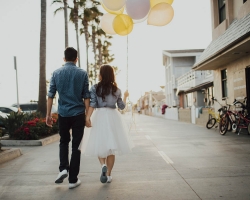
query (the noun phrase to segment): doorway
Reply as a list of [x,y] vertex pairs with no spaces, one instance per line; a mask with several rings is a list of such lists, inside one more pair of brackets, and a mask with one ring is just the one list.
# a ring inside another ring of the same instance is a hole
[[246,78],[245,76],[246,80],[245,78],[246,82],[246,88],[247,102],[247,108],[249,115],[250,113],[250,66],[248,66],[245,70],[245,74]]

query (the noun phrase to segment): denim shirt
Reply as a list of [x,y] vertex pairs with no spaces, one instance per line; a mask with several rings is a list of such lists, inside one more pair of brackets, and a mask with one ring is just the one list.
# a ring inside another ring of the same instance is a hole
[[102,97],[97,96],[96,92],[96,88],[95,85],[93,85],[90,90],[90,94],[91,98],[90,102],[90,106],[94,108],[101,108],[106,107],[114,109],[116,108],[116,103],[118,107],[118,108],[122,110],[125,108],[125,104],[122,99],[121,96],[121,89],[120,91],[119,87],[115,93],[115,96],[111,95],[113,94],[111,92],[110,94],[105,96],[105,100],[103,102]]
[[59,95],[58,102],[58,114],[63,117],[67,117],[76,116],[85,113],[85,107],[83,99],[87,99],[90,98],[88,76],[86,71],[78,67],[72,62],[66,62],[64,66],[54,71],[51,78],[50,83],[50,87],[48,93],[48,97],[54,98],[57,90]]

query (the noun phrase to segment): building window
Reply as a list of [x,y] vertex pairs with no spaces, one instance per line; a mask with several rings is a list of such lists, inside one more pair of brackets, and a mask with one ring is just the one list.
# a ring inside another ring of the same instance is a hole
[[225,0],[218,0],[219,12],[219,23],[222,23],[226,18],[226,13]]
[[227,90],[228,92],[227,87],[227,70],[225,69],[226,70],[222,70],[221,73],[222,87],[222,96],[223,98],[228,96],[228,94]]
[[243,0],[243,5],[246,1],[248,0]]

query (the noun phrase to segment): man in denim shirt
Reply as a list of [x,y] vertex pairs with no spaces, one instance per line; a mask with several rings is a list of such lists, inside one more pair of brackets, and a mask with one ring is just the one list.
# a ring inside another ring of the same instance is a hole
[[[77,67],[76,65],[77,61],[77,51],[71,47],[67,47],[64,52],[64,56],[65,65],[62,67],[54,71],[50,83],[50,87],[48,93],[46,124],[51,127],[53,123],[51,113],[52,103],[54,97],[57,91],[59,95],[58,104],[58,117],[59,123],[60,145],[60,157],[59,174],[55,182],[56,183],[62,183],[63,179],[67,177],[69,172],[69,188],[73,188],[78,186],[82,183],[78,177],[80,166],[80,159],[81,153],[78,148],[82,139],[84,131],[85,121],[85,110],[88,111],[90,102],[90,98],[88,76],[86,71]],[[70,130],[72,128],[72,153],[70,163],[69,162],[68,153],[69,155],[69,143],[71,139]]]

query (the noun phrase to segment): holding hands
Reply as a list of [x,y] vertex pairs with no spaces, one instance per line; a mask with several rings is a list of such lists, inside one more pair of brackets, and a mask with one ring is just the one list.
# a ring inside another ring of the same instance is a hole
[[86,117],[85,123],[86,127],[90,128],[91,127],[92,127],[90,118],[88,117]]

